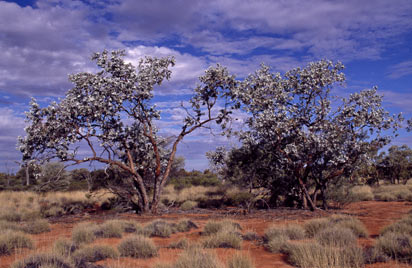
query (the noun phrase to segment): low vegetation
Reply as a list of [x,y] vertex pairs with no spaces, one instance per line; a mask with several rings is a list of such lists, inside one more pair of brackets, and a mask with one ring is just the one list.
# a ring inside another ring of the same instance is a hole
[[140,235],[134,235],[136,236],[127,237],[121,241],[118,247],[118,251],[120,252],[121,256],[137,258],[147,258],[154,257],[158,255],[158,249],[150,238],[145,237]]

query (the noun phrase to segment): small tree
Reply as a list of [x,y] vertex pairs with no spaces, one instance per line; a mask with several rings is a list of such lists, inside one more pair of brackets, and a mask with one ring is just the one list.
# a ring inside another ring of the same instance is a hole
[[310,64],[304,69],[296,68],[283,75],[271,73],[268,67],[263,65],[256,73],[250,75],[233,90],[233,98],[238,100],[238,105],[251,115],[247,121],[248,130],[242,131],[239,136],[242,146],[233,150],[225,157],[210,157],[226,161],[226,167],[229,173],[237,172],[244,183],[255,183],[263,187],[269,187],[276,194],[276,189],[287,190],[284,194],[296,196],[304,207],[316,208],[316,198],[319,192],[327,208],[326,193],[328,185],[343,177],[348,177],[359,162],[366,161],[372,148],[380,148],[391,140],[392,135],[387,135],[384,131],[398,128],[401,117],[391,116],[381,107],[382,97],[377,94],[376,89],[366,90],[351,95],[347,98],[339,98],[331,94],[332,87],[345,81],[342,64],[324,60]]
[[392,146],[389,148],[387,153],[383,153],[381,154],[379,162],[377,163],[377,167],[381,174],[383,178],[389,181],[393,184],[397,183],[401,183],[406,184],[408,180],[412,177],[412,150],[406,144],[401,146]]
[[[164,79],[169,79],[171,75],[169,67],[174,65],[174,58],[155,58],[147,57],[139,62],[137,68],[123,60],[124,52],[120,51],[95,53],[92,58],[101,70],[96,73],[79,73],[69,77],[75,87],[68,91],[64,99],[45,108],[40,108],[36,101],[32,100],[30,110],[27,114],[27,121],[31,124],[26,128],[27,136],[19,139],[20,147],[24,159],[46,159],[57,158],[62,161],[74,164],[96,161],[106,164],[112,170],[117,170],[123,174],[122,180],[127,189],[120,193],[133,204],[136,211],[156,213],[160,195],[169,175],[178,145],[184,137],[199,128],[208,126],[209,123],[215,122],[225,128],[230,119],[230,91],[236,84],[234,77],[229,75],[226,69],[220,66],[208,69],[200,79],[201,85],[196,87],[194,96],[189,100],[190,104],[180,132],[172,143],[170,150],[163,149],[161,145],[166,142],[159,134],[154,121],[160,118],[160,113],[152,102],[154,86],[162,84]],[[90,156],[80,158],[77,153],[78,146],[83,145],[89,147]],[[150,203],[148,192],[149,187],[153,190],[153,197]],[[222,108],[217,110],[218,101]]]

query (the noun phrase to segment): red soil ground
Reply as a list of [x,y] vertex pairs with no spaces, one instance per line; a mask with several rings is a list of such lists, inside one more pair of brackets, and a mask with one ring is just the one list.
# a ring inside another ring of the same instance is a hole
[[[70,238],[73,226],[80,221],[92,221],[101,222],[108,219],[119,218],[132,219],[142,223],[161,218],[170,221],[176,221],[183,218],[191,218],[201,229],[208,220],[228,218],[240,223],[244,232],[254,231],[263,236],[264,230],[273,225],[283,225],[293,223],[301,224],[310,219],[336,213],[346,213],[357,217],[365,224],[371,236],[358,242],[363,246],[371,246],[382,228],[400,219],[412,209],[412,203],[406,202],[382,202],[368,201],[350,204],[342,210],[320,211],[314,212],[286,209],[281,209],[266,211],[257,211],[243,216],[235,209],[212,211],[206,213],[184,214],[178,212],[157,216],[142,216],[127,214],[116,215],[110,214],[88,215],[55,219],[50,232],[38,235],[32,235],[36,245],[36,250],[21,250],[12,255],[0,257],[0,268],[8,268],[14,261],[34,252],[45,252],[50,251],[54,243],[58,238],[65,237]],[[142,259],[122,258],[118,260],[108,260],[100,262],[100,264],[108,264],[114,267],[131,267],[148,268],[159,262],[170,263],[176,260],[182,250],[164,248],[171,243],[185,237],[192,241],[200,240],[200,228],[187,233],[177,233],[168,238],[153,238],[156,245],[160,247],[159,256],[151,259]],[[240,252],[251,256],[257,268],[269,268],[277,267],[281,268],[294,267],[288,264],[284,255],[270,253],[261,246],[253,242],[245,241]],[[220,260],[224,261],[240,250],[228,249],[215,249],[209,250],[216,253]],[[407,265],[391,262],[366,265],[367,268],[381,268],[388,267],[401,268],[412,267]],[[116,246],[121,239],[109,238],[111,239],[100,239],[94,243]]]

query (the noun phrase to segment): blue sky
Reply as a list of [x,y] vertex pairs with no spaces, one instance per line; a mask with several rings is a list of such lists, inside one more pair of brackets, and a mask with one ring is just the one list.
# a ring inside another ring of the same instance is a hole
[[[55,98],[62,97],[71,86],[67,79],[69,74],[81,71],[94,71],[93,66],[89,60],[91,53],[108,49],[126,49],[128,61],[135,62],[144,55],[161,56],[174,55],[177,61],[171,81],[157,91],[155,100],[160,108],[164,110],[164,119],[158,123],[163,132],[172,134],[181,123],[182,112],[178,107],[180,102],[188,99],[197,79],[208,66],[221,63],[240,78],[252,72],[263,62],[271,66],[274,71],[282,72],[324,58],[342,61],[346,67],[347,86],[338,93],[343,96],[376,85],[385,97],[385,107],[392,113],[402,112],[406,118],[412,117],[412,0],[388,0],[342,1],[306,0],[274,1],[266,0],[246,1],[236,0],[206,1],[186,0],[170,1],[154,0],[150,1],[136,0],[75,1],[69,0],[32,0],[28,1],[0,1],[0,170],[16,172],[20,153],[15,149],[17,135],[24,135],[24,113],[27,109],[30,98],[34,96],[44,104]],[[208,164],[204,156],[205,152],[228,143],[223,137],[209,135],[206,131],[198,131],[180,145],[179,153],[186,157],[186,169],[205,169]],[[402,131],[393,144],[412,144],[411,135]]]

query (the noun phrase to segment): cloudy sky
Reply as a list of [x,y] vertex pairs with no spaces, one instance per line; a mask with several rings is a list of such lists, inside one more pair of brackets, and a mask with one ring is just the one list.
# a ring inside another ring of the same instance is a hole
[[[164,87],[157,89],[155,102],[168,115],[159,124],[163,131],[173,134],[174,126],[180,122],[182,114],[178,107],[180,102],[188,99],[197,79],[208,66],[220,63],[226,66],[240,78],[252,72],[263,62],[271,66],[273,71],[282,72],[324,58],[341,61],[346,65],[347,86],[338,93],[344,95],[376,85],[385,97],[385,107],[392,113],[403,112],[406,117],[412,117],[412,0],[350,0],[344,1],[308,0],[257,0],[253,1],[231,0],[209,1],[187,0],[147,0],[82,0],[25,0],[19,1],[0,1],[0,171],[17,171],[15,161],[21,157],[15,148],[17,136],[24,135],[24,115],[31,97],[36,97],[43,105],[63,95],[71,87],[67,79],[69,74],[94,69],[89,59],[91,53],[108,49],[125,49],[131,63],[144,55],[161,56],[174,55],[177,61],[171,81]],[[205,152],[227,142],[223,138],[198,132],[181,144],[179,154],[186,156],[186,169],[205,169],[208,164],[204,156]],[[412,145],[411,135],[403,132],[393,143]]]

